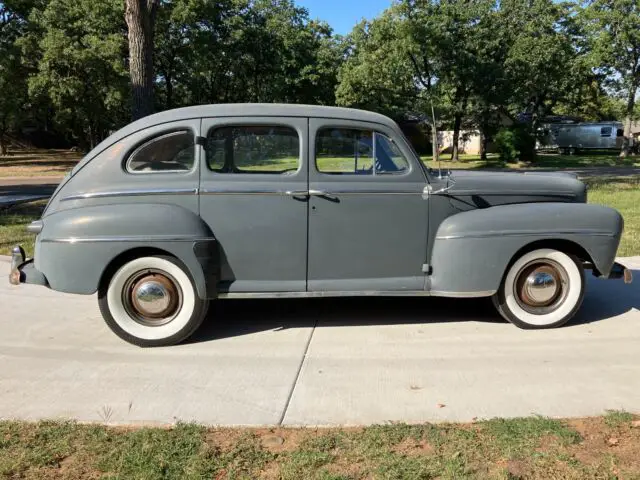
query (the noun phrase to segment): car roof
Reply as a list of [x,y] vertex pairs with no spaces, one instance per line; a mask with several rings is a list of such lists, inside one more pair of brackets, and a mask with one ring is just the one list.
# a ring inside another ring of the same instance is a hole
[[111,145],[132,134],[146,128],[170,122],[198,118],[225,117],[266,117],[270,116],[279,117],[295,117],[332,118],[344,120],[357,120],[381,124],[392,128],[396,126],[395,122],[386,116],[376,113],[357,109],[311,105],[285,104],[239,103],[235,104],[216,104],[192,106],[169,110],[150,115],[129,124],[112,134],[90,151],[72,170],[72,175],[85,166],[89,161]]

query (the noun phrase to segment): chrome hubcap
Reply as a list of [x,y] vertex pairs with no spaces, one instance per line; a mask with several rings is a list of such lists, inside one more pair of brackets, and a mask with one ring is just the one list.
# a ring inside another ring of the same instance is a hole
[[551,260],[546,260],[542,261],[534,261],[522,268],[516,277],[516,297],[520,305],[526,310],[532,313],[541,314],[549,313],[559,307],[563,302],[568,291],[568,275],[562,266]]
[[176,281],[165,272],[148,271],[140,272],[130,278],[123,292],[124,305],[133,319],[146,326],[156,326],[163,325],[171,321],[179,311],[182,301],[182,293]]

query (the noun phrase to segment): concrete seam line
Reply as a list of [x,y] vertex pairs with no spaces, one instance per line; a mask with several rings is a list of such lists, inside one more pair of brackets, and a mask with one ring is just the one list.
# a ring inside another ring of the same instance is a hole
[[293,383],[287,398],[284,409],[278,422],[278,426],[282,425],[289,407],[303,367],[305,361],[307,357],[308,352],[315,330],[317,326],[317,319],[316,319],[313,326],[307,341],[303,355],[301,360]]

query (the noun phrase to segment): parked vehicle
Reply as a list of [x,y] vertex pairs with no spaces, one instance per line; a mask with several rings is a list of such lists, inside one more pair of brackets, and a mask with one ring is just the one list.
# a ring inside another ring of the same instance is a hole
[[600,122],[598,123],[559,123],[543,125],[539,132],[537,150],[559,150],[565,154],[575,154],[581,150],[618,150],[622,149],[624,131],[622,122]]
[[628,271],[614,261],[623,228],[622,215],[608,207],[586,204],[586,186],[571,175],[469,172],[442,175],[425,167],[393,121],[382,115],[358,110],[310,106],[245,104],[200,106],[167,111],[138,120],[110,136],[87,155],[58,186],[41,217],[27,228],[37,236],[34,259],[25,260],[22,248],[14,248],[10,278],[12,284],[29,283],[77,294],[98,294],[99,307],[108,326],[122,339],[140,346],[170,345],[188,338],[204,320],[210,302],[227,298],[314,297],[353,295],[413,295],[459,297],[491,297],[500,315],[521,328],[557,327],[567,322],[581,305],[585,289],[585,267],[598,277],[631,279]]

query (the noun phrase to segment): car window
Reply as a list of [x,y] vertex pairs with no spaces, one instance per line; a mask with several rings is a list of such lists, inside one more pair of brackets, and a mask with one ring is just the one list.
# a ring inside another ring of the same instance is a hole
[[207,163],[211,171],[218,173],[247,173],[284,174],[298,171],[300,164],[300,143],[299,136],[296,130],[290,127],[280,126],[227,126],[210,130],[207,139],[205,147]]
[[624,132],[623,129],[619,129],[621,128],[617,129],[617,137],[622,137],[624,136]]
[[612,135],[612,127],[602,127],[601,130],[601,137],[611,137]]
[[195,145],[193,133],[189,130],[182,130],[161,135],[150,140],[137,148],[129,157],[126,164],[127,171],[134,173],[163,172],[189,171],[193,168],[195,160]]
[[369,130],[337,128],[323,128],[318,131],[316,138],[316,167],[320,173],[342,175],[374,175],[403,173],[409,170],[409,163],[393,140],[383,134]]

